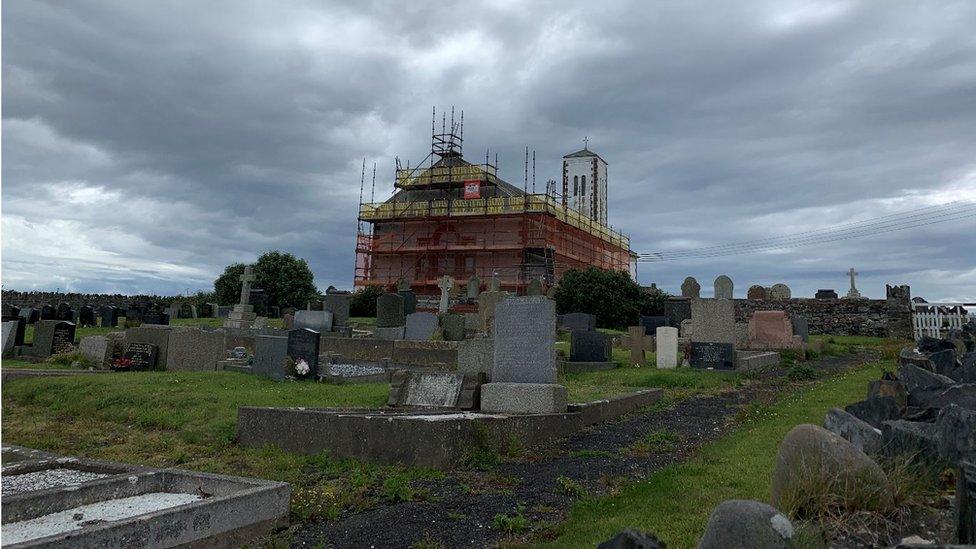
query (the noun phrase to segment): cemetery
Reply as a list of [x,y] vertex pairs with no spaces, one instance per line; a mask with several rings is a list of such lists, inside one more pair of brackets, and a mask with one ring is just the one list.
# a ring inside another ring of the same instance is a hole
[[[569,482],[605,503],[624,498],[592,474],[625,466],[663,475],[658,458],[680,463],[723,446],[742,406],[796,390],[822,392],[833,386],[824,427],[771,425],[783,442],[779,452],[825,432],[868,455],[890,457],[917,453],[924,464],[952,464],[963,496],[972,476],[965,452],[972,447],[973,367],[972,331],[956,330],[943,339],[921,339],[915,351],[894,333],[885,338],[823,333],[826,324],[800,316],[796,298],[767,299],[789,291],[750,288],[751,299],[735,299],[730,277],[717,277],[714,297],[702,298],[696,280],[685,279],[682,296],[665,296],[653,314],[639,314],[626,329],[601,328],[599,315],[581,312],[556,313],[559,302],[535,290],[523,296],[492,290],[451,297],[452,280],[442,283],[442,300],[412,303],[408,314],[402,293],[377,294],[374,317],[350,316],[351,294],[328,294],[317,304],[262,321],[251,305],[253,274],[245,268],[237,301],[225,317],[185,314],[175,306],[158,315],[133,304],[77,305],[87,318],[43,319],[44,305],[4,311],[4,441],[24,446],[5,448],[4,482],[71,460],[80,486],[107,486],[130,470],[146,476],[125,498],[155,491],[177,494],[183,485],[221,486],[230,510],[238,494],[260,493],[276,500],[274,515],[248,513],[250,524],[213,521],[214,530],[180,533],[214,540],[242,535],[269,540],[285,534],[295,539],[387,539],[385,530],[365,532],[366,524],[398,511],[396,501],[424,501],[414,485],[439,495],[423,505],[443,511],[460,502],[451,485],[465,475],[484,477],[529,466],[552,472],[502,498],[492,488],[479,495],[490,517],[510,516],[513,497],[539,498],[537,482]],[[694,536],[705,546],[721,546],[742,513],[802,520],[806,510],[785,496],[797,465],[759,460],[752,475],[774,481],[773,499],[752,494],[753,503],[701,502]],[[31,510],[4,519],[11,532],[45,515],[96,504],[103,490],[92,488],[92,500],[68,499],[55,488],[5,495],[4,504]],[[526,522],[565,521],[564,539],[595,544],[612,536],[579,523],[577,497],[557,491],[558,510],[526,512]],[[125,539],[132,517],[80,531],[93,539]],[[86,439],[95,424],[103,443],[121,435],[133,421],[139,428],[123,444],[111,443],[92,453],[73,441]],[[213,499],[174,501],[173,513],[223,513]],[[82,419],[96,401],[123,396],[127,404],[112,405],[87,419],[62,423],[44,409]],[[877,375],[879,362],[899,364],[897,373],[871,382],[867,399],[856,403],[857,386]],[[498,540],[546,532],[529,526],[521,533],[489,528],[486,539]],[[435,534],[408,515],[403,535],[419,538]],[[303,479],[298,472],[320,462],[331,472],[319,480]],[[889,310],[898,310],[909,289],[889,290]],[[885,313],[885,332],[903,329],[904,320]],[[654,532],[664,539],[688,539],[661,524]],[[325,507],[309,499],[323,490],[336,494]],[[842,315],[848,298],[804,300],[838,304]],[[382,496],[393,484],[402,485],[406,495]],[[51,536],[79,536],[65,524]],[[166,473],[174,465],[207,472]],[[801,416],[824,412],[819,401]],[[14,463],[21,454],[34,456],[31,464]],[[364,486],[351,483],[363,473],[370,479]],[[958,505],[971,515],[973,506],[964,499]],[[26,503],[39,496],[52,504]]]

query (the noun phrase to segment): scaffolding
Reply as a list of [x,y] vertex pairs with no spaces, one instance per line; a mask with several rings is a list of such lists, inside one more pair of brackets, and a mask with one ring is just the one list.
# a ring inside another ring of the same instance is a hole
[[487,151],[484,164],[471,164],[462,159],[463,119],[456,125],[452,109],[450,131],[445,120],[438,135],[432,122],[432,151],[419,167],[396,168],[394,185],[397,191],[392,198],[382,203],[360,202],[354,283],[357,288],[372,286],[393,290],[401,278],[411,281],[413,290],[422,296],[438,294],[437,280],[445,274],[461,282],[477,275],[486,285],[489,278],[497,277],[503,290],[521,293],[531,280],[541,277],[547,285],[555,284],[566,270],[591,266],[603,269],[628,271],[634,256],[629,247],[629,238],[574,210],[563,206],[555,195],[554,186],[547,185],[547,194],[528,194],[528,159],[524,189],[519,189],[497,178],[497,162],[490,163]]

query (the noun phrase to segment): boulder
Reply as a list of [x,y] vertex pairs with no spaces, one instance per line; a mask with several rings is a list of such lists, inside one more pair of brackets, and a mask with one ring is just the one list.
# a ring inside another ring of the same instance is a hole
[[904,383],[909,395],[909,402],[918,405],[923,405],[927,397],[932,394],[938,394],[955,383],[952,379],[935,373],[912,364],[902,363],[899,368],[899,379]]
[[899,366],[910,364],[929,371],[933,371],[934,368],[928,356],[911,347],[906,347],[901,349],[899,356]]
[[935,463],[939,461],[937,432],[935,424],[902,420],[885,421],[882,427],[882,436],[883,450],[886,456],[893,457],[907,457],[927,463]]
[[955,344],[951,341],[935,338],[928,336],[924,336],[915,344],[918,351],[924,354],[933,353],[948,349],[953,351],[955,348]]
[[873,427],[880,428],[882,423],[889,420],[899,419],[901,416],[901,409],[894,397],[885,396],[871,398],[846,406],[845,411],[868,423]]
[[870,382],[868,390],[868,399],[879,397],[890,397],[894,398],[899,407],[903,410],[907,406],[908,398],[908,394],[904,384],[896,379],[881,379]]
[[842,501],[856,502],[863,509],[884,509],[892,505],[892,497],[887,476],[878,464],[847,440],[818,426],[807,424],[802,424],[793,428],[780,443],[774,468],[772,486],[772,504],[777,508],[792,511],[802,509],[814,490],[825,497],[838,498]]
[[619,533],[612,538],[599,544],[596,549],[665,549],[665,544],[659,541],[657,537],[652,534],[644,533],[634,530],[629,529]]
[[794,530],[790,520],[776,509],[767,504],[755,501],[743,500],[729,500],[718,505],[711,514],[703,536],[698,545],[698,549],[757,548],[791,548],[794,535]]
[[937,448],[942,459],[950,463],[955,463],[964,458],[976,453],[976,412],[970,411],[953,404],[942,409],[936,422]]
[[955,349],[944,349],[927,355],[935,373],[948,377],[956,381],[962,381],[959,377],[960,372],[957,372],[958,365],[956,359],[956,354]]
[[932,396],[926,403],[930,407],[942,408],[952,403],[967,409],[976,411],[976,383],[961,383],[948,387],[943,391]]
[[970,351],[963,355],[961,360],[960,375],[960,381],[967,383],[971,383],[976,382],[976,351]]
[[859,418],[839,408],[833,408],[827,412],[824,424],[826,429],[840,436],[868,455],[880,455],[882,444],[881,431]]

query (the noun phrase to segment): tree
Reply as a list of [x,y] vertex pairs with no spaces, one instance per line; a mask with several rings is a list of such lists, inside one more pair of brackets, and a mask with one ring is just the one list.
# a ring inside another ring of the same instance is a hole
[[[278,251],[269,251],[260,256],[252,266],[256,280],[252,287],[264,289],[268,302],[268,306],[304,308],[308,300],[313,299],[318,293],[314,283],[314,276],[305,260],[298,258],[292,254]],[[240,278],[245,268],[245,264],[237,263],[227,267],[214,283],[214,295],[220,304],[235,304],[239,302],[241,289]]]
[[351,295],[350,302],[350,316],[357,317],[372,317],[376,316],[376,299],[384,293],[381,288],[374,286],[368,286],[358,290]]
[[584,270],[570,270],[563,274],[554,294],[557,310],[561,314],[573,312],[581,312],[596,315],[598,327],[621,328],[637,325],[640,315],[663,315],[663,307],[668,295],[658,289],[645,290],[624,271],[609,271],[590,267]]

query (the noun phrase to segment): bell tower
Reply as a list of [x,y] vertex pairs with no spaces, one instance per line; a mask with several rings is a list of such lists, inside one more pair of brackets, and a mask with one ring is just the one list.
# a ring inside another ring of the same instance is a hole
[[563,205],[579,212],[585,217],[597,221],[603,225],[607,225],[607,163],[596,153],[588,149],[588,138],[584,138],[584,148],[578,151],[564,156],[562,173],[563,179]]

